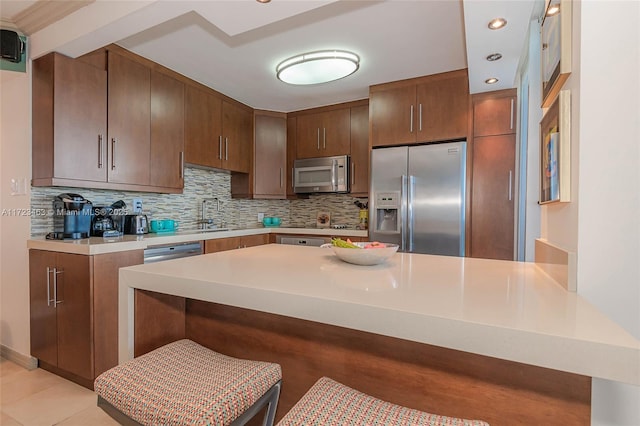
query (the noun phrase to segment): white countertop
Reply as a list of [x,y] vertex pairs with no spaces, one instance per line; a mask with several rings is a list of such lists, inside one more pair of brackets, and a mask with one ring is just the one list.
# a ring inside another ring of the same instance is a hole
[[640,342],[578,295],[564,290],[532,263],[397,253],[385,264],[367,267],[348,264],[338,260],[330,249],[270,244],[261,246],[120,269],[119,338],[121,362],[133,356],[133,289],[138,288],[325,323],[589,376],[640,385]]
[[27,248],[87,255],[94,255],[131,250],[144,249],[150,246],[180,243],[194,241],[262,234],[322,235],[367,237],[369,231],[350,229],[315,228],[290,228],[271,227],[267,228],[256,228],[221,231],[205,231],[197,230],[155,234],[151,233],[142,235],[125,235],[121,237],[112,239],[103,239],[101,236],[75,240],[48,240],[43,237],[39,238],[33,238],[27,241]]

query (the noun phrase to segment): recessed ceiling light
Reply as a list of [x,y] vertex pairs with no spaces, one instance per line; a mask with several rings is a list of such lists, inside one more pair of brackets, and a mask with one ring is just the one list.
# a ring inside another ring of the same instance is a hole
[[495,53],[488,55],[486,58],[487,61],[496,61],[502,58],[502,55],[499,53]]
[[359,68],[359,56],[351,52],[339,50],[326,50],[312,52],[294,56],[279,63],[276,68],[276,72],[277,78],[286,83],[297,85],[310,85],[328,82],[340,79],[352,74]]
[[494,84],[498,82],[499,80],[496,78],[490,78],[484,81],[486,82],[484,83],[489,84]]
[[559,13],[560,11],[560,5],[559,3],[557,4],[550,5],[547,11],[546,16],[548,17],[553,16]]
[[502,18],[496,18],[492,20],[488,23],[488,28],[494,30],[499,29],[504,27],[507,23],[506,19]]

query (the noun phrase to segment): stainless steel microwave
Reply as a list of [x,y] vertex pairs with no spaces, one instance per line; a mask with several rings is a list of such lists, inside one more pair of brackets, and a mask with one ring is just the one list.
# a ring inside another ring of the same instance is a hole
[[350,189],[349,182],[350,158],[346,155],[342,156],[324,157],[294,160],[294,193],[347,193]]

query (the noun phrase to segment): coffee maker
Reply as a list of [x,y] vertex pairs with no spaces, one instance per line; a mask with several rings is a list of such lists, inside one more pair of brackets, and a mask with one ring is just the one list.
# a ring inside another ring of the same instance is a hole
[[106,236],[107,234],[116,235],[122,235],[124,230],[124,221],[126,210],[126,204],[121,200],[115,202],[110,206],[94,206],[92,210],[93,210],[90,234],[92,236]]
[[47,235],[47,238],[56,239],[80,239],[89,237],[92,220],[93,211],[91,201],[87,200],[79,194],[68,193],[64,193],[55,197],[53,202],[54,216],[54,232]]

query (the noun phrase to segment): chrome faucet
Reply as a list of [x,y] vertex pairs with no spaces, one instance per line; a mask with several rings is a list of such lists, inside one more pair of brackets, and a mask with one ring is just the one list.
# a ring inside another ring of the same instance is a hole
[[220,208],[220,200],[216,197],[210,199],[206,199],[202,200],[201,213],[201,218],[198,222],[200,225],[200,229],[208,229],[210,225],[214,225],[214,220],[211,218],[207,218],[207,203],[215,201],[216,203],[216,210],[219,214]]

